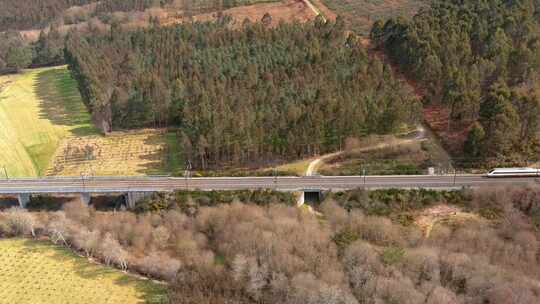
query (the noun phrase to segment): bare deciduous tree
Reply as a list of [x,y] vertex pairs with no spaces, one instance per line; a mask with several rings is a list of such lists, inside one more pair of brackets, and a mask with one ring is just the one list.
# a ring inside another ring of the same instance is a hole
[[6,218],[6,223],[10,230],[12,234],[17,235],[30,235],[35,238],[35,230],[34,230],[36,223],[34,216],[25,209],[14,207],[7,210],[4,214],[5,220]]
[[100,251],[103,257],[106,264],[109,265],[114,264],[118,266],[122,269],[127,269],[128,263],[127,264],[128,258],[128,254],[121,246],[116,239],[114,239],[110,233],[106,233],[105,236],[101,242],[100,247]]

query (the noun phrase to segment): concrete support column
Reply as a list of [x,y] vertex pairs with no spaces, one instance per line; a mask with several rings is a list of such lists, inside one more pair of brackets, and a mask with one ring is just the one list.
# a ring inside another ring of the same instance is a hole
[[145,198],[153,194],[151,193],[153,192],[128,192],[126,195],[126,202],[128,209],[134,209],[136,205],[136,203]]
[[90,193],[81,193],[80,195],[81,203],[82,201],[85,205],[89,205],[90,201],[91,201],[91,197]]
[[297,206],[300,207],[303,205],[304,205],[305,201],[305,193],[306,192],[302,191],[297,201]]
[[30,199],[30,194],[22,193],[20,194],[18,194],[18,198],[19,206],[22,208],[26,208],[28,203],[29,203]]

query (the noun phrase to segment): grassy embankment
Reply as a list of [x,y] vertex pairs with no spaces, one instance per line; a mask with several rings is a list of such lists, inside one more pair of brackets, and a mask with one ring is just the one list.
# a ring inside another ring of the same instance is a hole
[[96,175],[122,175],[161,174],[173,171],[184,162],[180,158],[179,147],[175,142],[175,133],[165,133],[161,131],[147,130],[128,132],[116,132],[110,136],[104,137],[92,126],[90,116],[82,101],[75,82],[65,66],[29,70],[17,75],[0,76],[0,177],[4,176],[2,165],[6,167],[9,176],[27,176],[58,175],[77,176],[84,172]]
[[5,239],[0,241],[0,271],[2,275],[0,282],[0,303],[17,303],[22,304],[46,303],[50,304],[59,303],[127,304],[138,303],[163,303],[166,298],[166,288],[151,281],[131,277],[115,269],[92,263],[85,259],[74,254],[68,249],[51,244],[47,242],[22,239]]
[[43,174],[60,140],[71,135],[82,135],[95,134],[96,130],[91,126],[90,117],[87,113],[74,83],[65,67],[29,70],[17,75],[4,76],[0,77],[0,83],[4,84],[0,92],[0,166],[5,166],[10,176],[35,176]]

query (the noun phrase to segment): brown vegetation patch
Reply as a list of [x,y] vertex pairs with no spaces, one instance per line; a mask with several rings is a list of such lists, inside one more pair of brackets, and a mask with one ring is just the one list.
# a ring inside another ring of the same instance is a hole
[[442,143],[449,152],[454,155],[458,155],[462,153],[464,144],[471,125],[468,123],[456,124],[458,123],[449,123],[449,116],[450,110],[444,105],[440,103],[433,103],[424,107],[424,118],[429,127],[435,132],[437,136],[441,139]]
[[438,223],[451,221],[456,222],[473,219],[478,219],[478,217],[474,214],[461,211],[459,207],[443,204],[445,205],[439,205],[426,209],[416,218],[414,222],[422,231],[425,237],[429,237],[432,230],[434,226]]
[[426,135],[426,131],[421,128],[413,132],[399,135],[399,136],[390,135],[382,136],[369,136],[355,142],[349,140],[344,151],[338,154],[330,155],[324,159],[320,169],[321,174],[326,175],[354,175],[363,174],[365,169],[367,174],[413,174],[428,173],[427,168],[438,166],[440,170],[445,170],[450,167],[451,159],[435,140]]
[[[223,14],[232,17],[236,26],[240,26],[244,20],[248,19],[253,22],[260,21],[266,13],[270,14],[272,17],[272,26],[278,25],[280,21],[289,22],[295,20],[303,22],[313,19],[316,15],[302,0],[284,0],[279,2],[266,3],[237,7],[229,9],[223,11]],[[193,19],[197,21],[210,21],[217,18],[217,14],[216,12],[194,15]],[[175,17],[162,23],[168,25],[176,23],[184,22],[186,19],[182,17]]]
[[[163,207],[160,212],[133,213],[125,211],[101,212],[80,202],[72,202],[63,206],[61,211],[36,213],[16,208],[0,212],[0,237],[28,237],[45,238],[94,260],[154,278],[169,281],[171,303],[229,303],[292,304],[333,303],[346,304],[369,303],[439,304],[506,303],[540,303],[540,243],[534,222],[538,221],[536,212],[540,207],[540,188],[526,188],[474,189],[467,208],[481,216],[481,209],[499,210],[496,220],[466,220],[456,225],[439,225],[426,240],[416,225],[404,225],[382,216],[364,214],[362,210],[378,210],[386,204],[398,207],[405,203],[401,195],[384,195],[366,204],[366,199],[353,194],[347,198],[363,204],[345,208],[331,199],[325,200],[320,207],[324,220],[297,208],[275,204],[259,206],[234,202],[233,192],[223,196],[215,193],[203,201],[192,196],[181,199],[180,193],[155,196],[145,203]],[[439,219],[462,211],[443,205],[426,210],[425,215]],[[161,205],[163,199],[178,202],[177,207]]]
[[330,20],[334,20],[337,18],[337,14],[333,11],[328,8],[321,0],[309,0],[323,15],[326,18]]
[[315,0],[318,2],[324,2],[327,6],[338,14],[344,16],[346,21],[352,29],[361,34],[366,35],[370,32],[372,24],[379,19],[385,20],[395,16],[411,16],[420,8],[424,6],[426,1],[422,0],[383,0],[379,1],[365,0]]

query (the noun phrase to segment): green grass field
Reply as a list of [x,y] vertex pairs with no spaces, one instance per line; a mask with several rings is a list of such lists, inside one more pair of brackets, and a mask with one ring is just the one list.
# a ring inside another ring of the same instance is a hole
[[84,258],[75,255],[68,249],[51,244],[45,241],[38,241],[23,239],[2,239],[0,243],[0,303],[11,304],[38,304],[43,303],[52,304],[61,303],[78,304],[103,304],[160,303],[166,303],[166,288],[150,281],[135,278],[127,275],[115,269],[91,263]]
[[307,168],[308,170],[309,164],[315,159],[303,159],[305,160],[300,160],[293,162],[281,165],[275,168],[278,169],[276,170],[287,172],[291,172],[301,176],[305,175]]
[[28,70],[20,74],[0,77],[0,121],[0,167],[5,166],[10,176],[37,176],[42,174],[46,169],[57,147],[60,140],[68,136],[78,136],[98,133],[91,125],[90,117],[83,104],[75,83],[66,67],[48,68]]
[[[92,125],[90,115],[84,105],[76,84],[66,66],[27,70],[20,74],[14,75],[0,76],[0,179],[5,175],[3,167],[5,167],[9,176],[26,177],[49,175],[78,176],[82,173],[97,175],[123,175],[166,174],[175,171],[184,166],[182,158],[181,147],[178,145],[175,132],[162,132],[158,130],[144,130],[129,132],[116,132],[106,137],[101,135]],[[93,153],[89,159],[83,157],[87,148],[91,148]]]

